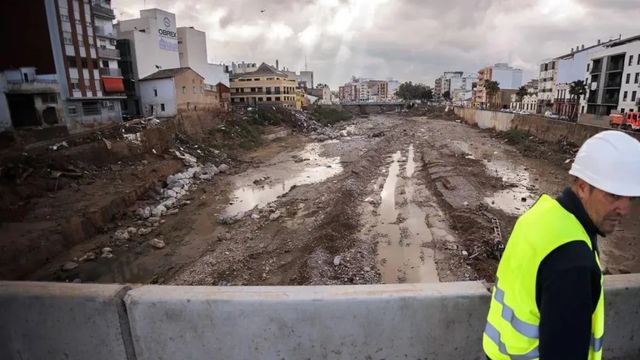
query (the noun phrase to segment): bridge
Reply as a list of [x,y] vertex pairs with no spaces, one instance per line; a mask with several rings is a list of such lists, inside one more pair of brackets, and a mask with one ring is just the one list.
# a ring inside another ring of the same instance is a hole
[[371,114],[375,114],[402,110],[404,107],[404,103],[400,102],[357,102],[353,103],[346,103],[327,105],[316,105],[321,107],[339,109],[348,111],[355,115]]

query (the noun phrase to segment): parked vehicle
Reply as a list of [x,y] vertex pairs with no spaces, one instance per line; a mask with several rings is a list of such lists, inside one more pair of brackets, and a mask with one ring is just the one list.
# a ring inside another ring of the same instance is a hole
[[610,127],[615,128],[627,129],[626,128],[625,116],[622,114],[611,114],[609,115],[610,121]]
[[610,126],[613,128],[619,128],[625,130],[629,130],[640,131],[640,112],[628,112],[624,114],[609,114],[610,120]]
[[555,119],[559,119],[560,117],[560,115],[559,114],[555,112],[547,111],[544,116],[548,118]]
[[625,127],[623,127],[624,129],[636,131],[640,131],[640,112],[627,112],[629,113],[625,113],[624,123]]

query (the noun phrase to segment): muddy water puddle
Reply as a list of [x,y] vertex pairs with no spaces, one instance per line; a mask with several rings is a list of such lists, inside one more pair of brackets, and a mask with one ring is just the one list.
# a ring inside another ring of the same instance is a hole
[[263,207],[289,191],[295,186],[316,183],[323,181],[342,172],[343,169],[339,157],[328,158],[320,155],[322,151],[322,145],[317,143],[307,144],[304,150],[298,153],[284,154],[282,160],[245,172],[234,177],[235,189],[230,197],[231,203],[222,213],[226,216],[234,216],[245,212],[257,207]]
[[[379,202],[370,200],[370,212],[374,214],[366,220],[379,239],[378,244],[378,264],[384,283],[426,283],[439,281],[434,261],[433,240],[431,232],[426,222],[427,212],[417,203],[427,189],[413,177],[419,166],[416,162],[413,144],[409,145],[405,151],[399,151],[391,155],[387,173],[384,183],[381,178],[373,187],[374,191],[379,190],[379,195],[371,198],[379,198]],[[406,153],[406,158],[402,158],[402,153]],[[378,186],[383,182],[382,189]]]
[[486,203],[507,213],[513,215],[520,215],[526,211],[535,201],[532,194],[528,189],[531,186],[530,181],[530,174],[524,166],[517,165],[505,160],[495,160],[491,161],[483,161],[489,174],[499,178],[512,187],[496,192],[491,196],[484,199]]

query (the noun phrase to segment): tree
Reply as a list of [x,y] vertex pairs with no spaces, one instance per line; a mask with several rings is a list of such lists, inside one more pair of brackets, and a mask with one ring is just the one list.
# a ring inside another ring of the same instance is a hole
[[577,80],[570,83],[569,92],[571,99],[574,104],[572,106],[572,111],[571,113],[570,118],[573,122],[577,118],[578,112],[578,106],[579,98],[587,93],[586,85],[583,80]]
[[497,81],[489,80],[485,80],[484,85],[487,96],[489,100],[490,106],[491,108],[491,105],[495,104],[495,97],[498,92],[500,89],[499,84]]
[[422,84],[414,84],[410,81],[401,84],[396,91],[396,96],[401,99],[405,101],[418,100],[427,101],[433,98],[433,94],[430,88]]
[[443,98],[447,100],[450,100],[451,98],[450,90],[449,92],[448,90],[443,93]]
[[525,86],[521,86],[516,93],[516,94],[518,101],[518,102],[522,102],[523,98],[528,94],[528,91],[526,87]]

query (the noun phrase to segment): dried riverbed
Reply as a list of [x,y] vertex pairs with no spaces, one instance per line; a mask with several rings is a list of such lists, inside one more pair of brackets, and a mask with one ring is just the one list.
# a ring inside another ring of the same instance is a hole
[[[492,281],[500,253],[517,216],[527,209],[542,192],[557,194],[568,180],[566,164],[522,156],[516,149],[490,133],[452,121],[422,117],[406,117],[396,113],[362,118],[337,126],[333,131],[336,139],[330,140],[294,135],[276,139],[244,159],[246,166],[215,177],[194,187],[178,213],[167,217],[148,235],[163,241],[163,248],[152,248],[145,240],[126,242],[113,249],[113,256],[80,263],[77,268],[61,271],[61,265],[111,241],[107,235],[74,247],[33,275],[31,279],[94,282],[132,282],[200,285],[260,285],[353,284],[448,281],[482,279]],[[631,246],[632,235],[640,226],[632,219],[602,245],[604,261],[609,272],[640,272],[639,251]]]

